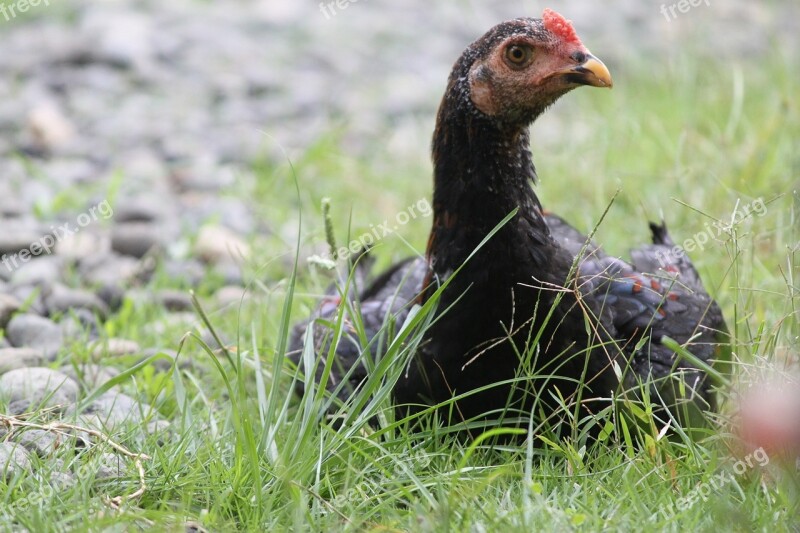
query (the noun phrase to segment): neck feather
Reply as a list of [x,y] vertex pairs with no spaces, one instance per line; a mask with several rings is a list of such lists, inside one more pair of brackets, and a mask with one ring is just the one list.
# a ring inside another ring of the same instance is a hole
[[446,97],[439,112],[433,140],[434,190],[433,206],[434,220],[428,252],[429,260],[435,271],[440,274],[458,267],[496,225],[514,209],[518,209],[517,215],[504,226],[486,246],[495,251],[509,249],[508,242],[512,238],[515,242],[511,248],[550,244],[549,231],[542,216],[540,203],[532,188],[536,175],[530,152],[528,127],[500,124],[478,113],[452,107]]

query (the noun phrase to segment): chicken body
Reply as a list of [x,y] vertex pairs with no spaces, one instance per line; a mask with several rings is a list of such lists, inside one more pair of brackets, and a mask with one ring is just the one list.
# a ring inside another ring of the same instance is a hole
[[[434,184],[433,225],[425,258],[411,259],[395,266],[359,293],[347,296],[359,301],[367,336],[377,336],[388,315],[401,324],[413,303],[425,303],[442,284],[437,318],[394,389],[395,408],[401,416],[465,395],[441,412],[450,423],[494,419],[526,426],[530,416],[558,426],[559,405],[577,406],[575,413],[582,417],[601,410],[613,398],[647,381],[655,401],[672,408],[684,402],[701,411],[715,407],[708,377],[662,344],[665,335],[684,345],[701,360],[711,362],[724,322],[720,311],[703,287],[689,260],[663,251],[674,247],[664,226],[652,226],[654,243],[633,251],[631,263],[609,256],[559,217],[544,213],[532,186],[537,178],[529,147],[528,126],[561,96],[580,85],[611,87],[608,69],[583,46],[568,21],[546,9],[542,19],[524,18],[498,24],[466,49],[454,66],[439,110],[433,140]],[[349,370],[350,387],[341,390],[344,395],[357,388],[366,375],[360,343],[344,335],[336,349],[338,376]],[[301,352],[307,322],[297,325],[291,345],[293,355]],[[338,312],[335,300],[327,300],[311,318],[332,317]],[[319,354],[330,336],[314,331],[314,348]],[[515,214],[497,229],[510,213]]]

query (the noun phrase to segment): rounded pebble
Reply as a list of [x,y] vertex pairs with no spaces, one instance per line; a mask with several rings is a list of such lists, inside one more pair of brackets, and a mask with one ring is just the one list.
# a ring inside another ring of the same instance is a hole
[[162,242],[162,233],[160,228],[150,223],[130,222],[127,223],[115,225],[111,234],[111,247],[113,251],[126,256],[132,256],[138,258],[142,257],[152,250],[160,249]]
[[40,349],[48,359],[55,356],[61,348],[63,341],[62,329],[49,319],[40,316],[29,314],[20,314],[13,317],[6,328],[6,334],[10,343],[16,347],[26,347]]
[[19,300],[12,296],[7,294],[0,293],[0,329],[5,328],[11,318],[20,308],[22,304]]
[[92,353],[93,357],[100,358],[107,356],[115,357],[138,354],[141,350],[140,345],[136,342],[131,340],[118,338],[111,338],[99,343],[93,348]]
[[12,370],[0,376],[0,393],[8,402],[23,401],[38,404],[44,402],[47,407],[58,405],[67,405],[73,403],[78,397],[79,386],[73,379],[60,372],[48,368],[38,367],[32,367]]
[[53,360],[47,358],[41,350],[30,348],[15,348],[0,348],[0,375],[13,370],[28,367],[40,366]]
[[23,446],[10,442],[0,442],[0,474],[7,481],[13,478],[15,474],[30,470],[31,466],[29,457],[29,453]]

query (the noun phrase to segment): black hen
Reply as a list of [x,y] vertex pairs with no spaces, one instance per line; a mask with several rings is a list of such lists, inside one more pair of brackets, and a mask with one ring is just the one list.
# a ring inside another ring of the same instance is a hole
[[[568,20],[547,9],[542,19],[522,18],[499,24],[467,48],[454,66],[438,115],[433,141],[434,183],[434,219],[425,259],[411,259],[397,265],[365,288],[347,296],[359,302],[367,337],[376,335],[389,316],[401,324],[413,302],[423,303],[444,283],[437,310],[447,310],[426,330],[425,339],[395,387],[394,397],[400,416],[464,395],[442,412],[452,422],[502,417],[505,421],[550,418],[561,403],[580,406],[580,416],[598,410],[612,397],[630,389],[650,390],[652,399],[672,407],[684,399],[701,409],[714,408],[707,376],[660,343],[664,335],[686,344],[694,355],[708,363],[713,357],[717,331],[725,329],[721,312],[705,291],[687,258],[676,258],[665,227],[651,225],[654,243],[634,251],[632,264],[611,257],[558,217],[544,213],[531,185],[537,179],[529,149],[528,126],[560,96],[579,86],[611,87],[608,69],[582,45]],[[361,344],[354,334],[345,334],[338,343],[329,390],[349,371],[349,386],[340,389],[344,395],[357,388],[366,376]],[[307,321],[294,328],[290,355],[299,363]],[[314,333],[314,352],[328,354],[330,334],[318,323]],[[339,298],[328,297],[312,318],[332,319],[337,313]],[[478,250],[480,243],[515,209],[516,213]],[[637,387],[640,382],[652,383],[649,389]]]

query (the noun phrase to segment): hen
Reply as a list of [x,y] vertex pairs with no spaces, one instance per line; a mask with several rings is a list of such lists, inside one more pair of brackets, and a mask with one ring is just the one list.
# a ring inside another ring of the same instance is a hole
[[[532,187],[537,178],[529,148],[529,125],[560,97],[578,86],[612,87],[608,69],[582,44],[569,21],[547,9],[541,19],[522,18],[500,23],[469,46],[455,64],[438,113],[432,146],[434,168],[433,223],[425,258],[408,259],[345,298],[358,303],[367,339],[379,334],[389,317],[401,325],[413,303],[423,304],[439,290],[438,315],[392,392],[400,417],[445,402],[440,411],[452,423],[502,418],[507,423],[547,420],[560,411],[559,405],[579,406],[580,417],[600,410],[613,397],[629,391],[648,391],[652,401],[680,414],[682,402],[697,411],[715,408],[708,376],[661,343],[665,335],[684,345],[701,361],[711,363],[724,322],[720,309],[706,292],[689,260],[675,253],[665,226],[651,225],[654,243],[633,251],[631,264],[610,256],[560,218],[544,212]],[[368,373],[363,361],[363,340],[346,328],[336,347],[328,389],[338,390],[343,399],[360,385]],[[329,354],[330,327],[340,308],[340,299],[333,290],[309,320],[294,327],[289,356],[300,366],[305,338],[313,339],[315,354]],[[380,343],[372,342],[370,357],[379,357]],[[304,335],[309,324],[315,325],[312,336]],[[345,375],[350,386],[338,386]],[[359,278],[367,269],[358,267]]]

